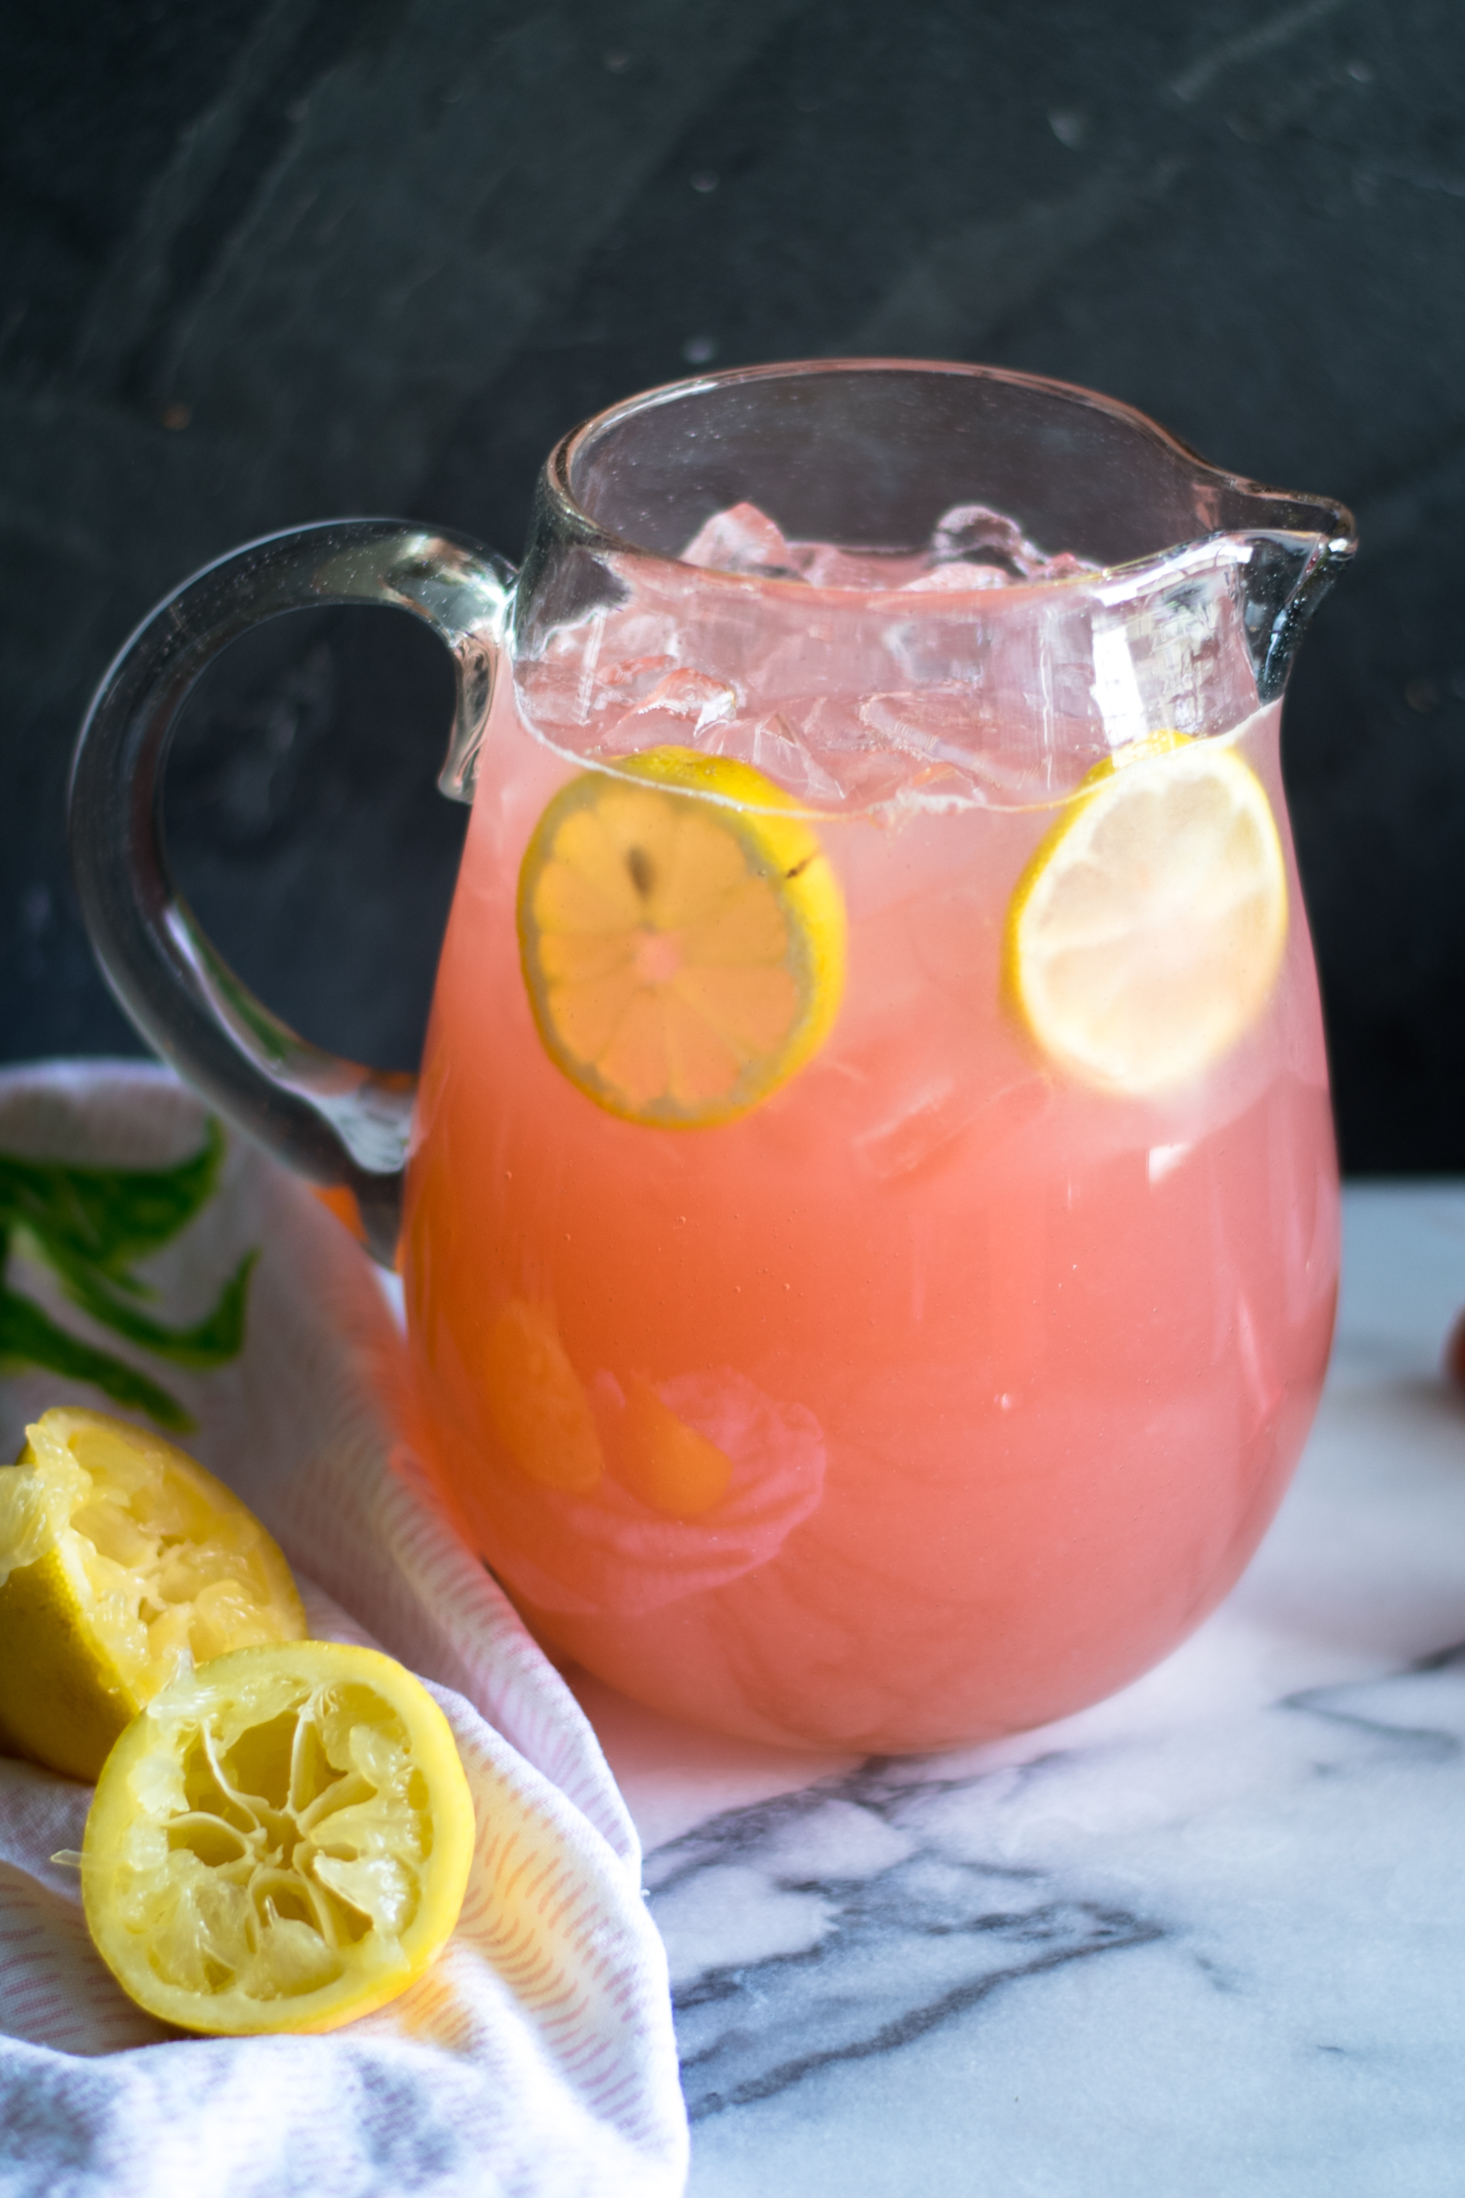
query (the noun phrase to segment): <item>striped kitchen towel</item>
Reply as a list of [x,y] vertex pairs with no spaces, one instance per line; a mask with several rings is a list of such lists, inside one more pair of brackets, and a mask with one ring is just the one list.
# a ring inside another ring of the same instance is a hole
[[[240,1138],[226,1138],[217,1167],[195,1172],[168,1234],[139,1264],[151,1320],[180,1328],[199,1322],[254,1251],[241,1347],[203,1372],[173,1363],[77,1309],[21,1212],[41,1162],[105,1170],[170,1169],[217,1138],[199,1102],[160,1068],[89,1062],[0,1073],[0,1193],[0,1337],[62,1333],[82,1348],[70,1375],[6,1360],[0,1387],[0,1457],[15,1457],[27,1422],[52,1403],[83,1403],[142,1419],[118,1397],[159,1391],[196,1424],[180,1440],[259,1514],[291,1557],[316,1635],[378,1643],[427,1680],[452,1723],[476,1804],[478,1843],[468,1897],[453,1939],[428,1974],[393,2005],[327,2036],[202,2041],[166,2029],[128,2002],[92,1950],[82,1919],[77,1874],[49,1858],[80,1846],[91,1789],[0,1758],[0,2194],[56,2198],[448,2198],[674,2198],[685,2182],[687,2145],[663,1952],[640,1895],[637,1839],[587,1720],[489,1576],[448,1525],[403,1436],[404,1354],[380,1282],[353,1243],[310,1193]],[[5,1308],[19,1298],[34,1310],[7,1324]]]

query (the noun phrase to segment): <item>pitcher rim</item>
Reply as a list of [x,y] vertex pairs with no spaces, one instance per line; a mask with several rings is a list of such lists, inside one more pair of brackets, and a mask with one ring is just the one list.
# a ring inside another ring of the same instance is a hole
[[[543,465],[541,481],[562,525],[584,546],[627,555],[743,589],[786,591],[872,606],[894,590],[815,585],[801,578],[741,573],[690,563],[682,555],[656,549],[617,532],[587,511],[573,489],[570,469],[594,436],[619,420],[724,386],[817,374],[890,371],[959,376],[1033,390],[1075,402],[1132,426],[1173,453],[1189,470],[1224,489],[1296,514],[1310,508],[1318,523],[1299,526],[1279,517],[1271,526],[1260,513],[1250,526],[1213,528],[1167,543],[1162,549],[1056,578],[1014,582],[999,591],[1004,601],[1036,592],[1096,585],[1151,574],[1200,544],[1283,534],[1315,543],[1311,558],[1325,557],[1330,567],[1353,555],[1358,542],[1352,510],[1333,497],[1283,489],[1218,466],[1138,407],[1083,385],[1020,370],[970,362],[880,355],[802,359],[730,367],[658,384],[615,402],[580,422],[556,442]],[[946,608],[979,594],[991,608],[991,588],[941,590],[939,599]],[[908,610],[913,596],[901,592]]]

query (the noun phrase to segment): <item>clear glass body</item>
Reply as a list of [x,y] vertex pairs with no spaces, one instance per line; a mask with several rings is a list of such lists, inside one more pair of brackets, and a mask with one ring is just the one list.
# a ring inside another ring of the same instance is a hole
[[[1165,1654],[1231,1586],[1273,1513],[1311,1421],[1328,1353],[1338,1272],[1337,1188],[1320,1010],[1278,771],[1279,702],[1268,694],[1250,608],[1311,555],[1297,506],[1252,538],[1215,528],[1174,549],[1175,511],[1159,511],[1157,550],[1060,583],[918,599],[696,572],[667,553],[744,480],[722,472],[663,528],[602,509],[594,527],[544,521],[524,577],[512,681],[501,679],[477,760],[473,816],[440,970],[408,1165],[402,1260],[427,1455],[458,1521],[545,1640],[634,1696],[684,1718],[766,1740],[881,1752],[929,1748],[1030,1727],[1101,1697]],[[848,918],[848,982],[834,1029],[814,1058],[747,1115],[710,1128],[664,1129],[607,1113],[553,1064],[534,1026],[521,961],[515,894],[529,836],[565,779],[667,741],[750,758],[806,806],[841,885]],[[1225,744],[1247,760],[1269,795],[1284,852],[1289,903],[1285,956],[1264,1008],[1205,1072],[1155,1097],[1099,1089],[1057,1071],[1014,1011],[1003,965],[1008,908],[1025,868],[1103,758],[1162,727]],[[734,1469],[723,1498],[693,1517],[650,1501],[615,1470],[616,1424],[638,1383],[719,1448]],[[508,1308],[543,1415],[607,1462],[571,1488],[525,1472],[493,1406],[489,1361]],[[898,552],[966,489],[1018,504],[1013,485],[941,474],[918,513],[830,511],[822,463],[776,514],[791,534]],[[1028,454],[1047,549],[1104,557],[1088,502],[1067,529],[1056,472],[1081,465],[1075,429],[1047,469]],[[591,514],[621,493],[615,464],[597,477],[594,425],[550,467],[549,490]],[[1203,500],[1210,471],[1161,438],[1168,474]],[[630,475],[655,514],[668,502],[641,464]]]

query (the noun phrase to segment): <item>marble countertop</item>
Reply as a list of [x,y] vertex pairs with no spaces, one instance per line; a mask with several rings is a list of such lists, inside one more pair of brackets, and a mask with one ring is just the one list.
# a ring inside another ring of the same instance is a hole
[[1253,1567],[1224,1607],[1167,1663],[1111,1702],[1019,1740],[948,1756],[897,1761],[806,1759],[686,1731],[586,1681],[579,1687],[646,1842],[649,1898],[669,1951],[694,2148],[690,2198],[884,2198],[936,2191],[1008,2198],[1298,2198],[1457,2198],[1465,2188],[1465,1405],[1438,1376],[1442,1340],[1465,1298],[1465,1188],[1350,1188],[1338,1343],[1320,1417],[1292,1491]]

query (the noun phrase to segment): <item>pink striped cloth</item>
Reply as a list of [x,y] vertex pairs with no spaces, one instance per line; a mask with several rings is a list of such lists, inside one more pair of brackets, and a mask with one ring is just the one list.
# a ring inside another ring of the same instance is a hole
[[[194,1377],[131,1350],[68,1303],[48,1269],[13,1243],[6,1282],[67,1328],[160,1380],[200,1423],[185,1445],[237,1490],[274,1532],[295,1566],[317,1635],[377,1642],[427,1680],[453,1725],[474,1797],[479,1837],[468,1897],[454,1938],[428,1974],[396,2004],[326,2037],[206,2041],[167,2030],[126,2000],[94,1953],[82,1921],[77,1874],[49,1857],[80,1846],[91,1789],[0,1758],[0,2193],[95,2198],[458,2198],[674,2198],[685,2182],[687,2145],[662,1947],[640,1897],[638,1841],[588,1723],[503,1596],[446,1522],[397,1428],[405,1356],[375,1273],[336,1222],[290,1176],[234,1137],[211,1203],[145,1269],[160,1293],[148,1309],[173,1325],[197,1320],[246,1251],[258,1245],[244,1349],[234,1363]],[[132,1065],[58,1064],[0,1074],[0,1154],[113,1167],[165,1167],[199,1148],[205,1120],[200,1104],[164,1071]],[[15,1457],[27,1422],[53,1402],[109,1407],[96,1391],[25,1369],[0,1384],[0,1457]]]

